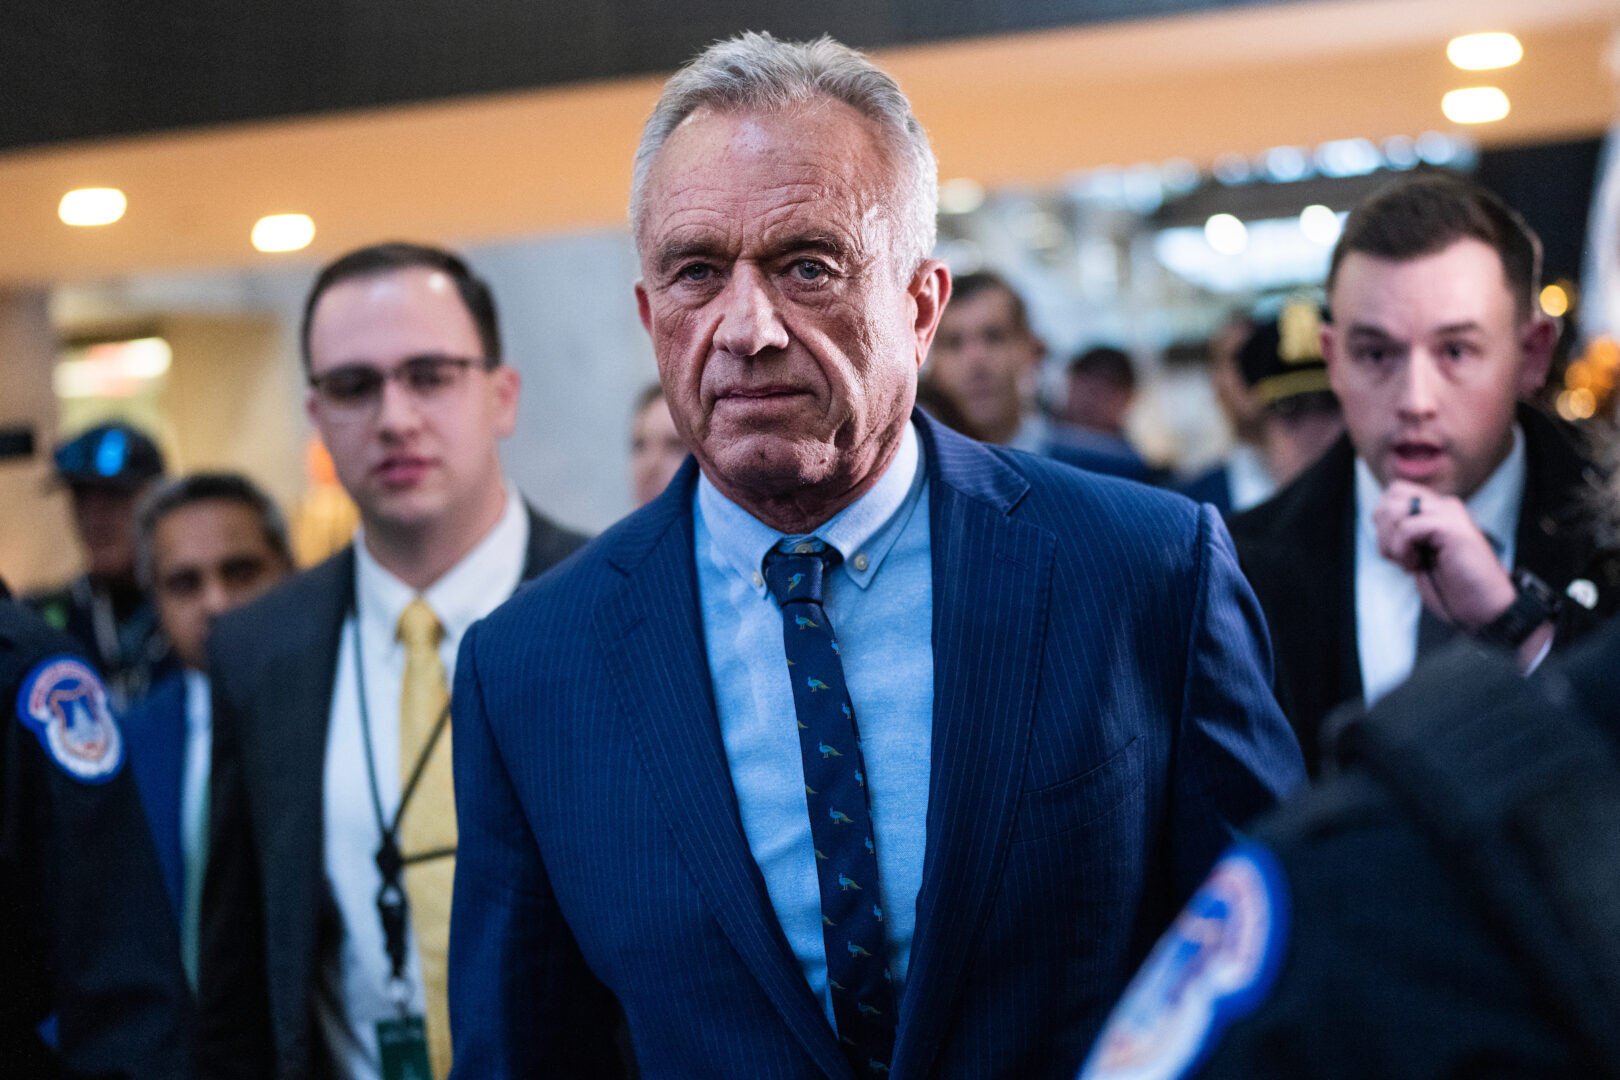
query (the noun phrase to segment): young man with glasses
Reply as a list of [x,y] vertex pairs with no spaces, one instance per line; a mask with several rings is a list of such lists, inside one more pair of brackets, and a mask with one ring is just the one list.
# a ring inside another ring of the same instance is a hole
[[524,580],[548,568],[584,542],[529,509],[501,470],[497,444],[514,429],[520,378],[502,359],[492,296],[459,257],[436,249],[394,242],[351,252],[321,271],[306,303],[302,334],[308,409],[363,523],[351,548],[218,622],[210,642],[215,734],[211,855],[203,901],[199,981],[200,1067],[205,1076],[325,1075],[370,1078],[448,1073],[444,972],[455,842],[447,691],[461,635]]

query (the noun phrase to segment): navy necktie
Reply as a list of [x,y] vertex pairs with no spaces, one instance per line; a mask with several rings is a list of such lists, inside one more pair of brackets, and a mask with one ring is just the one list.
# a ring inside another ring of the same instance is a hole
[[820,890],[824,943],[835,1019],[841,1044],[858,1077],[886,1076],[895,1039],[895,995],[888,970],[875,847],[859,736],[836,639],[822,603],[823,576],[836,565],[840,555],[819,540],[793,542],[791,553],[773,549],[765,558],[765,578],[783,614],[784,644],[796,710],[803,761],[806,794]]

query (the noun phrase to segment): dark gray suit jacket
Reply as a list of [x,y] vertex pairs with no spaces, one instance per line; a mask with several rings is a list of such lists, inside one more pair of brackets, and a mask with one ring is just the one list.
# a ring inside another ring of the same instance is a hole
[[[354,553],[350,547],[215,623],[209,645],[214,727],[210,857],[204,893],[199,958],[199,1072],[202,1077],[318,1077],[332,1074],[316,1028],[314,998],[321,958],[340,929],[323,870],[323,775],[327,730],[341,634],[354,589]],[[535,577],[584,544],[586,538],[560,528],[529,508],[530,533],[523,578]]]

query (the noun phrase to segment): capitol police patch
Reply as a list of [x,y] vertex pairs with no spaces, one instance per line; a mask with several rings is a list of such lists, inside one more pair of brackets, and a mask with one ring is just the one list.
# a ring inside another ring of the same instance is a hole
[[111,712],[108,692],[97,674],[84,661],[66,654],[42,660],[23,680],[15,709],[20,720],[33,731],[50,758],[64,771],[79,781],[96,784],[104,783],[116,776],[125,760],[121,733]]
[[1148,957],[1112,1013],[1080,1074],[1081,1080],[1169,1080],[1187,1075],[1204,1057],[1229,1025],[1254,1011],[1271,990],[1287,939],[1288,899],[1281,872],[1269,850],[1243,842],[1228,851]]

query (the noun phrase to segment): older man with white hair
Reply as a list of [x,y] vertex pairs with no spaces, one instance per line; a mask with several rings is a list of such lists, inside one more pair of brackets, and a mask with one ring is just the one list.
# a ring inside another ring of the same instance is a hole
[[795,45],[748,33],[713,46],[668,82],[637,153],[631,212],[643,277],[634,290],[674,421],[693,457],[662,495],[466,635],[453,694],[460,843],[452,933],[452,1018],[457,1077],[589,1076],[610,1070],[618,1003],[643,1077],[1071,1076],[1136,959],[1244,821],[1302,778],[1300,754],[1272,697],[1263,625],[1217,516],[1187,501],[956,436],[913,409],[917,378],[951,285],[933,249],[937,173],[926,137],[893,79],[831,39]]

